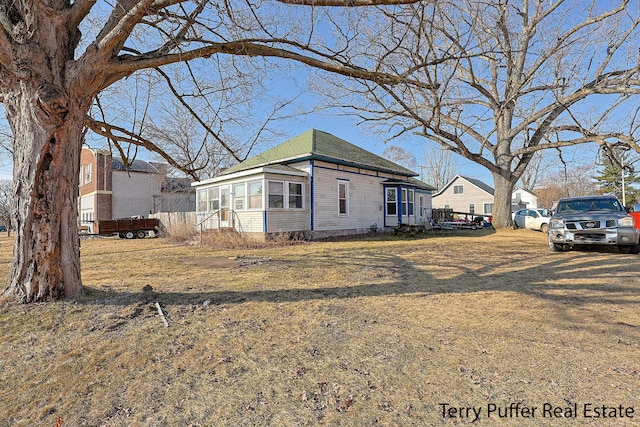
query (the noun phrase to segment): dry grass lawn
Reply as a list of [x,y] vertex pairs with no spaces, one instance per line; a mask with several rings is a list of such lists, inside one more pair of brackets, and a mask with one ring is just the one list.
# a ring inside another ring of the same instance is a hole
[[[429,426],[472,422],[472,410],[454,418],[443,417],[442,404],[480,409],[480,418],[473,425],[640,425],[640,257],[605,250],[549,253],[544,234],[518,230],[495,233],[483,231],[437,235],[419,239],[385,238],[310,243],[268,248],[214,250],[175,244],[163,239],[84,239],[81,246],[85,295],[78,300],[36,305],[0,303],[0,426]],[[0,238],[0,273],[8,275],[11,258],[11,240]],[[607,419],[585,418],[584,407],[608,405]],[[165,328],[154,303],[160,303],[170,326]],[[510,408],[512,412],[487,414],[488,407]],[[536,408],[529,419],[521,408]],[[558,407],[558,413],[543,410]]]

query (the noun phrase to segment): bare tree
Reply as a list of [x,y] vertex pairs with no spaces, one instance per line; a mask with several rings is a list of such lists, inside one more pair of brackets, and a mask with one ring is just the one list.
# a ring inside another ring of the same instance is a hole
[[561,168],[550,174],[545,175],[541,180],[539,187],[536,190],[539,205],[550,209],[554,203],[562,197],[570,197],[594,194],[597,193],[597,184],[593,176],[595,167],[595,164],[573,164],[573,165]]
[[287,112],[293,102],[273,95],[268,73],[278,67],[252,67],[250,63],[239,70],[239,60],[225,61],[219,59],[215,62],[221,70],[211,74],[209,66],[191,62],[188,66],[188,73],[181,74],[175,66],[168,66],[164,69],[144,70],[103,90],[94,104],[86,123],[99,138],[95,139],[90,132],[86,137],[90,146],[102,146],[106,138],[112,151],[116,150],[128,165],[139,154],[138,145],[155,152],[175,170],[181,170],[196,179],[208,177],[223,164],[232,164],[245,159],[257,145],[268,145],[271,139],[282,135],[274,131],[276,122],[288,119]]
[[[110,124],[111,117],[138,114],[134,123],[143,123],[149,117],[146,109],[128,111],[117,107],[116,98],[102,97],[117,83],[149,80],[151,88],[158,81],[165,81],[166,93],[147,92],[154,98],[167,94],[184,95],[185,87],[172,92],[171,77],[178,74],[191,76],[191,93],[207,95],[206,89],[198,86],[197,69],[220,75],[223,84],[228,80],[234,84],[223,87],[225,95],[243,90],[242,79],[257,70],[270,70],[282,66],[284,59],[352,78],[368,78],[384,84],[392,84],[398,80],[394,72],[370,71],[345,59],[339,43],[328,41],[321,27],[328,24],[338,28],[335,9],[295,6],[307,3],[319,6],[350,6],[339,11],[348,18],[361,14],[353,6],[372,6],[371,13],[385,13],[375,5],[408,3],[404,0],[341,0],[262,2],[226,2],[182,0],[125,0],[113,3],[90,0],[37,2],[0,0],[0,94],[14,138],[13,151],[15,204],[13,211],[16,233],[11,279],[3,293],[23,302],[43,301],[76,296],[82,292],[76,210],[80,152],[87,127],[110,140],[126,159],[125,144],[141,146],[158,153],[172,166],[193,173],[189,165],[181,165],[168,153],[141,134],[140,129]],[[233,156],[242,159],[215,129],[209,129],[210,135]],[[324,20],[322,26],[315,28],[318,20]]]
[[[184,114],[180,105],[170,104],[166,109],[151,120],[144,132],[147,139],[163,147],[163,150],[181,165],[189,165],[192,170],[196,171],[200,179],[213,177],[219,170],[230,166],[236,162],[231,153],[215,141],[198,121],[205,121],[205,126],[210,127],[215,118],[207,119],[204,115],[197,118],[192,115]],[[242,145],[230,138],[225,138],[229,147],[236,153],[244,151]],[[181,170],[173,170],[172,173],[179,173]]]
[[544,152],[540,151],[534,154],[529,164],[520,177],[521,187],[528,191],[533,192],[539,184],[542,177],[550,166],[549,162],[544,159]]
[[425,151],[425,158],[424,156],[425,165],[421,167],[424,173],[422,180],[432,185],[437,189],[441,189],[458,174],[458,166],[452,152],[441,147],[430,145]]
[[[358,44],[363,50],[345,53],[352,58],[366,58],[372,69],[391,72],[399,77],[395,84],[367,79],[337,81],[334,89],[336,105],[351,108],[354,114],[370,125],[390,129],[396,134],[414,133],[437,142],[447,149],[487,168],[493,175],[495,194],[493,224],[499,228],[511,226],[511,193],[537,151],[591,142],[608,145],[620,141],[638,148],[634,139],[620,122],[620,115],[637,104],[636,95],[640,92],[638,46],[638,7],[626,0],[608,2],[563,0],[530,2],[524,0],[481,2],[470,0],[418,2],[400,13],[387,13],[366,41]],[[415,80],[430,84],[429,88],[416,85]]]
[[409,169],[414,170],[417,166],[417,161],[415,155],[409,151],[405,151],[402,147],[392,144],[386,148],[382,153],[383,157],[396,163]]

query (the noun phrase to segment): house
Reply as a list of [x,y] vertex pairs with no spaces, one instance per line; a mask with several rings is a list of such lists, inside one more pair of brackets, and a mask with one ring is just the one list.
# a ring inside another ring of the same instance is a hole
[[96,232],[97,221],[136,216],[145,216],[162,211],[195,211],[195,204],[190,180],[167,177],[167,164],[135,160],[127,166],[121,159],[112,157],[109,151],[89,149],[85,147],[81,151],[78,206],[78,226],[90,233]]
[[533,193],[529,191],[518,187],[514,189],[512,199],[512,211],[514,212],[521,209],[538,209],[538,197]]
[[301,233],[314,238],[362,233],[375,229],[384,229],[402,223],[420,223],[431,213],[431,187],[415,178],[417,173],[325,132],[312,129],[224,171],[217,177],[192,184],[196,189],[196,211],[198,222],[206,229],[232,227],[241,232],[268,235],[278,233]]
[[[454,178],[432,196],[433,208],[441,208],[450,209],[456,212],[460,212],[481,215],[492,215],[493,211],[494,197],[494,189],[480,180],[457,174]],[[512,199],[512,210],[516,210],[524,208],[536,208],[538,199],[533,193],[517,187],[513,192]]]
[[433,208],[441,208],[450,209],[456,212],[462,212],[481,215],[491,215],[493,211],[494,195],[494,189],[480,180],[460,175],[456,175],[445,186],[432,196]]

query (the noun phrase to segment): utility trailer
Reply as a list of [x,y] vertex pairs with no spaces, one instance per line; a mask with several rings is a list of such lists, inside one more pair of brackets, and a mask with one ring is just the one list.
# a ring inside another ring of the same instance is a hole
[[447,230],[458,229],[469,229],[473,230],[491,227],[492,216],[490,215],[467,212],[459,212],[448,209],[433,209],[432,213],[434,219],[440,228]]
[[447,208],[443,209],[432,209],[432,218],[442,229],[479,229],[491,227],[492,215],[483,214],[468,212],[459,212]]
[[126,218],[124,219],[104,220],[98,221],[97,228],[97,234],[102,235],[117,235],[121,238],[130,239],[139,238],[143,238],[147,236],[148,232],[153,231],[156,238],[159,232],[160,226],[158,218]]

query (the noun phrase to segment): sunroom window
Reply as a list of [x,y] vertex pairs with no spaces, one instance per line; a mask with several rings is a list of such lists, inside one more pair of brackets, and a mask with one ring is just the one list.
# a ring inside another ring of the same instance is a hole
[[233,205],[235,210],[244,210],[246,201],[245,192],[245,182],[240,184],[234,184],[232,189],[233,193]]
[[213,187],[208,189],[208,204],[209,202],[208,210],[211,211],[215,211],[219,209],[219,187]]
[[269,208],[284,208],[284,182],[270,181],[268,183],[268,204]]
[[248,183],[248,187],[249,209],[262,209],[262,181],[254,181]]

